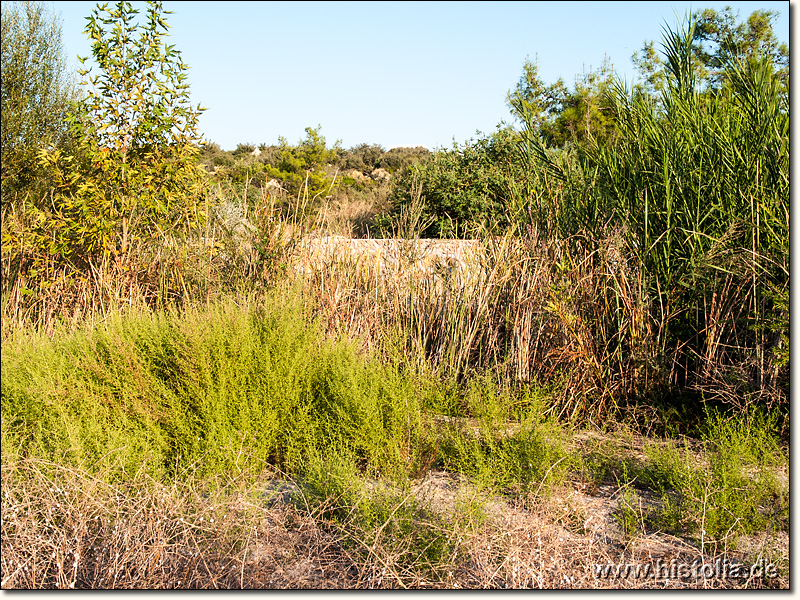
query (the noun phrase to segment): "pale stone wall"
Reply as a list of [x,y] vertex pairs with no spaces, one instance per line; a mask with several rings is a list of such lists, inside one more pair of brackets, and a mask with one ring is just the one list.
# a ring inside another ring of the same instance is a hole
[[296,269],[307,274],[338,266],[356,267],[386,277],[420,275],[424,278],[458,278],[465,283],[481,274],[484,254],[483,245],[477,240],[451,240],[429,239],[408,240],[396,239],[356,239],[339,236],[307,236],[298,246]]

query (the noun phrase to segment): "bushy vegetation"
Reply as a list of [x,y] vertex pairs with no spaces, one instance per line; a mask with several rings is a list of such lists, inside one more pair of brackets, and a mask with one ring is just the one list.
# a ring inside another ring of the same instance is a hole
[[[323,212],[326,216],[331,204],[341,208],[361,202],[378,207],[377,211],[367,217],[369,221],[387,207],[381,203],[389,194],[389,182],[392,177],[429,156],[430,152],[424,147],[411,148],[399,147],[387,151],[379,145],[362,144],[345,150],[338,141],[329,147],[319,127],[306,127],[306,137],[293,146],[281,137],[278,145],[240,143],[235,150],[227,152],[212,142],[205,142],[200,151],[200,163],[217,183],[230,184],[246,195],[250,188],[249,203],[263,190],[276,198],[285,216],[299,216],[312,222]],[[373,233],[380,233],[380,227],[376,220]],[[326,226],[336,228],[336,224],[328,222]]]
[[[424,197],[421,220],[428,225],[419,232],[420,236],[451,238],[477,237],[482,233],[497,233],[507,230],[517,217],[515,213],[524,207],[514,205],[518,186],[530,185],[529,177],[523,170],[517,150],[517,133],[507,127],[501,127],[493,134],[466,143],[462,146],[457,144],[451,149],[441,149],[425,161],[413,166],[399,177],[394,186],[394,195],[397,207],[409,206],[418,190]],[[392,216],[385,216],[385,228],[391,228]]]
[[[746,419],[728,419],[712,410],[700,439],[705,448],[703,463],[697,465],[689,450],[673,443],[645,448],[649,461],[641,475],[642,481],[659,493],[663,501],[662,507],[651,516],[658,526],[673,531],[688,531],[701,543],[714,545],[743,533],[788,526],[788,500],[775,467],[789,466],[780,449],[780,443],[775,433],[775,416],[767,416],[762,412],[753,413]],[[771,510],[765,511],[764,506],[770,506]]]
[[[182,58],[165,40],[167,10],[149,2],[143,26],[129,2],[95,9],[86,26],[98,72],[81,71],[88,89],[74,104],[65,80],[30,71],[64,117],[48,123],[18,91],[31,52],[19,33],[29,26],[51,72],[58,72],[58,31],[38,4],[3,12],[2,392],[3,586],[270,586],[298,580],[248,570],[264,547],[251,537],[296,535],[335,551],[340,586],[571,585],[568,575],[522,575],[519,564],[542,565],[542,528],[510,541],[486,540],[494,501],[540,514],[580,536],[590,520],[571,504],[553,519],[551,497],[616,484],[615,517],[626,543],[657,530],[688,538],[704,558],[734,551],[740,537],[788,531],[789,124],[787,52],[771,34],[771,13],[757,12],[740,25],[731,11],[701,11],[675,30],[665,29],[662,59],[648,43],[636,59],[646,79],[633,89],[618,83],[607,64],[567,85],[542,83],[531,60],[506,98],[516,122],[447,150],[329,145],[317,126],[295,145],[242,143],[230,153],[200,137]],[[395,237],[397,271],[384,262],[334,254],[311,268],[302,254],[325,234]],[[424,273],[402,269],[418,259],[420,237],[474,238],[474,264],[461,271],[447,261]],[[458,480],[467,492],[445,508],[419,490],[436,473]],[[608,441],[621,431],[647,435],[638,457]],[[523,546],[531,551],[521,563],[511,561]],[[587,446],[584,434],[602,438]]]
[[[547,87],[537,80],[535,66],[526,63],[526,75],[508,99],[522,123],[520,132],[505,129],[487,137],[441,153],[412,169],[396,186],[400,206],[410,206],[414,184],[422,187],[422,222],[430,222],[427,231],[446,236],[470,236],[476,231],[509,232],[540,244],[564,242],[564,262],[600,265],[596,287],[604,299],[600,310],[576,314],[606,356],[597,364],[607,382],[617,374],[644,371],[642,379],[655,385],[631,390],[636,396],[687,395],[693,402],[716,401],[742,408],[753,402],[787,409],[787,339],[781,325],[788,322],[789,164],[788,109],[783,85],[773,55],[758,53],[758,43],[736,53],[722,48],[702,65],[716,65],[718,70],[698,76],[698,42],[707,39],[712,16],[705,14],[703,24],[665,33],[661,91],[656,95],[600,77],[568,94],[561,83]],[[553,290],[552,305],[576,299],[569,290]]]
[[138,314],[112,318],[106,327],[62,335],[54,342],[42,334],[7,340],[3,357],[3,390],[4,438],[10,445],[25,448],[26,453],[69,464],[95,464],[124,475],[143,465],[158,479],[191,469],[201,476],[252,465],[237,464],[237,453],[246,445],[248,461],[270,462],[288,472],[298,472],[315,454],[333,448],[347,455],[367,473],[402,474],[415,461],[421,405],[407,379],[358,355],[347,340],[323,342],[319,326],[307,323],[297,308],[282,304],[260,306],[230,304],[175,313]]

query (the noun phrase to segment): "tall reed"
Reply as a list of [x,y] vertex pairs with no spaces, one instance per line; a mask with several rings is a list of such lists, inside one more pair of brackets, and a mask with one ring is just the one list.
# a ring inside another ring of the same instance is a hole
[[[647,327],[656,335],[649,359],[666,365],[671,383],[684,391],[694,390],[707,399],[714,398],[743,407],[753,399],[787,401],[786,334],[789,273],[789,163],[788,112],[783,105],[771,64],[766,57],[728,62],[729,84],[716,91],[701,90],[692,75],[693,24],[681,30],[666,29],[663,43],[670,79],[660,99],[653,98],[617,83],[610,96],[619,133],[613,143],[600,144],[591,138],[587,144],[559,153],[544,149],[531,122],[524,128],[521,149],[532,167],[558,183],[544,204],[539,198],[529,198],[538,218],[557,194],[558,210],[547,215],[562,239],[578,236],[593,240],[598,250],[611,231],[621,235],[618,249],[630,256],[639,272],[633,279],[641,288],[637,293],[647,307]],[[619,280],[610,278],[611,302],[624,305]]]

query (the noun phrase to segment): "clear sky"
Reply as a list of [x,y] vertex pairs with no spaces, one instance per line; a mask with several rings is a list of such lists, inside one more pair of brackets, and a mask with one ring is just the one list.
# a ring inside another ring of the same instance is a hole
[[[512,120],[504,97],[519,79],[525,58],[538,59],[540,74],[547,84],[561,77],[570,85],[580,73],[599,67],[607,54],[617,72],[629,81],[635,76],[630,56],[648,40],[660,41],[663,25],[675,26],[688,10],[732,5],[743,20],[756,9],[773,9],[782,13],[774,27],[780,40],[789,43],[789,2],[760,1],[734,2],[271,2],[165,1],[173,42],[189,66],[192,100],[208,108],[199,121],[205,138],[231,151],[238,143],[275,144],[281,135],[294,145],[305,136],[304,128],[318,126],[330,145],[340,139],[345,149],[362,143],[379,144],[386,149],[396,146],[448,147],[493,131],[499,123]],[[90,45],[82,30],[95,1],[48,2],[62,17],[65,49],[70,57],[90,55]]]

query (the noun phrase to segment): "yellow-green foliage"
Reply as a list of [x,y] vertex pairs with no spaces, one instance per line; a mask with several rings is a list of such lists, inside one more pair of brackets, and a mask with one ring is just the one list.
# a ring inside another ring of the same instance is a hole
[[642,471],[641,479],[660,494],[663,504],[654,519],[659,526],[672,531],[689,531],[700,541],[708,543],[726,540],[732,546],[737,536],[767,529],[786,530],[788,526],[789,508],[786,486],[779,481],[779,473],[788,466],[787,455],[775,434],[778,412],[768,416],[761,410],[735,417],[726,417],[715,411],[708,411],[702,439],[703,454],[698,462],[689,448],[682,449],[673,441],[665,446],[652,444],[645,447],[649,465]]
[[560,443],[560,429],[552,420],[545,417],[546,408],[541,399],[532,394],[530,389],[513,391],[504,389],[489,377],[474,378],[465,389],[463,414],[472,418],[451,420],[451,425],[445,429],[441,450],[443,463],[448,469],[469,475],[477,484],[490,489],[524,491],[535,495],[549,490],[554,484],[562,484],[575,459]]
[[2,356],[3,441],[25,454],[87,467],[111,469],[120,475],[142,467],[163,478],[190,469],[204,474],[244,468],[243,455],[251,462],[268,461],[292,472],[302,472],[309,457],[336,447],[344,449],[355,458],[363,471],[399,476],[414,465],[421,420],[420,402],[409,378],[388,367],[363,356],[346,340],[323,341],[321,329],[307,318],[296,303],[275,301],[260,305],[227,301],[207,308],[110,318],[104,326],[64,334],[53,340],[34,333],[21,333],[5,341]]
[[202,222],[203,171],[196,165],[198,134],[197,119],[202,109],[191,107],[187,82],[187,69],[178,52],[163,42],[168,27],[160,3],[149,3],[146,27],[135,23],[137,11],[124,1],[113,8],[98,7],[90,17],[85,32],[92,41],[92,54],[100,70],[93,77],[87,69],[80,71],[88,88],[85,97],[70,118],[73,133],[80,142],[76,151],[42,150],[40,160],[54,183],[50,194],[26,207],[32,227],[4,240],[4,250],[19,253],[19,261],[29,260],[38,274],[51,277],[65,267],[68,271],[105,270],[110,263],[137,270],[141,247],[173,243]]

